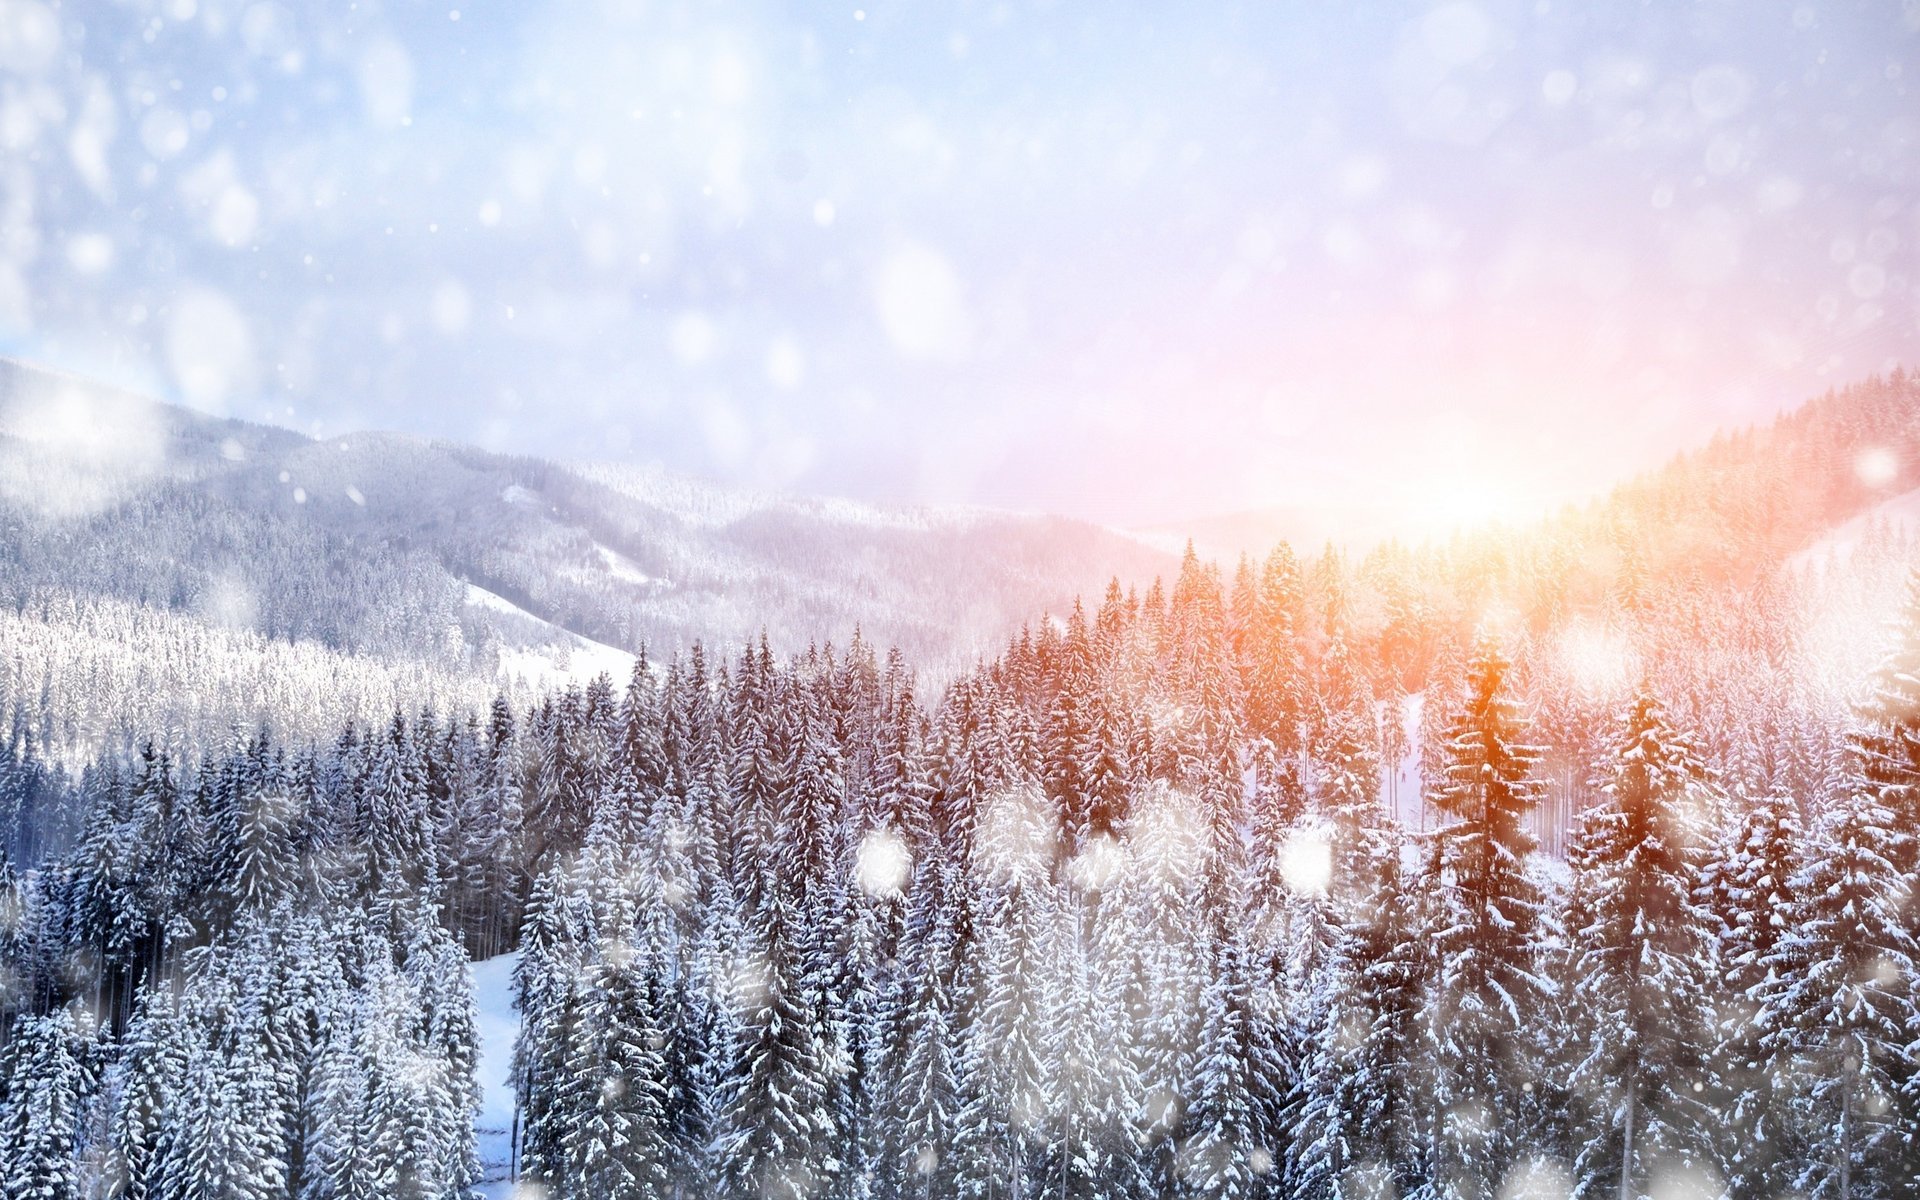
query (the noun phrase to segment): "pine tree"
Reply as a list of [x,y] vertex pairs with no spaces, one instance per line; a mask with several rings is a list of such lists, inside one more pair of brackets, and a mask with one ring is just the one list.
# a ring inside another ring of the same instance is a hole
[[655,963],[625,948],[612,961],[600,960],[590,968],[583,989],[585,998],[573,1041],[574,1071],[580,1076],[591,1107],[575,1116],[563,1134],[566,1162],[561,1191],[588,1200],[658,1200],[673,1193],[671,1149],[668,1144],[665,1033],[660,1028]]
[[466,952],[424,906],[402,952],[400,1003],[405,1005],[403,1034],[407,1042],[412,1127],[418,1141],[414,1174],[419,1195],[459,1200],[480,1177],[473,1125],[480,1105],[477,1084],[478,1047],[472,979]]
[[162,985],[144,989],[122,1045],[114,1126],[120,1169],[119,1185],[128,1200],[160,1200],[161,1165],[169,1158],[178,1123],[179,1090],[189,1067],[191,1048],[186,1039],[179,998],[173,987]]
[[399,1193],[404,1185],[397,1150],[404,1137],[398,1114],[382,1093],[381,1078],[384,1069],[397,1061],[400,1049],[389,1036],[391,1029],[380,1018],[383,1002],[376,994],[382,980],[376,975],[361,989],[350,993],[336,1010],[321,1054],[320,1089],[316,1102],[314,1196],[335,1200],[370,1200]]
[[921,915],[913,924],[922,932],[912,941],[907,1000],[890,1077],[887,1129],[897,1194],[925,1200],[952,1195],[957,1177],[956,1147],[961,1100],[958,1057],[960,982],[956,959],[959,915],[955,883],[942,874],[921,876],[913,901]]
[[1259,1122],[1253,1106],[1253,1081],[1250,1068],[1252,1022],[1257,1019],[1249,961],[1238,931],[1223,926],[1214,931],[1215,954],[1206,988],[1202,1040],[1196,1066],[1197,1091],[1187,1121],[1191,1134],[1182,1150],[1181,1174],[1184,1194],[1216,1200],[1241,1200],[1252,1195],[1268,1153],[1259,1140]]
[[1191,795],[1156,781],[1140,800],[1130,840],[1134,865],[1129,886],[1134,913],[1132,924],[1138,943],[1142,1002],[1136,1017],[1136,1053],[1141,1094],[1140,1137],[1146,1148],[1145,1187],[1167,1194],[1180,1187],[1179,1145],[1186,1135],[1189,1106],[1198,1092],[1197,1073],[1206,1016],[1204,1001],[1208,972],[1208,886],[1214,862],[1211,822]]
[[[1871,694],[1858,713],[1861,719],[1849,739],[1858,771],[1875,791],[1879,802],[1893,814],[1896,827],[1908,831],[1920,830],[1920,568],[1909,577],[1906,599],[1897,624],[1897,643],[1873,676]],[[1892,848],[1897,857],[1892,866],[1909,878],[1920,866],[1920,839],[1905,838]],[[1905,919],[1908,929],[1920,935],[1920,889],[1914,889],[1906,898]]]
[[777,893],[762,913],[761,944],[764,959],[742,984],[740,1030],[741,1045],[734,1054],[740,1068],[724,1099],[715,1154],[726,1195],[741,1199],[764,1197],[774,1200],[803,1200],[834,1181],[838,1166],[828,1094],[834,1065],[827,1031],[805,981],[804,943],[787,895]]
[[1784,1015],[1772,1001],[1785,981],[1777,974],[1779,945],[1800,905],[1792,887],[1804,841],[1795,800],[1777,790],[1743,807],[1706,895],[1716,919],[1719,937],[1718,959],[1724,973],[1715,1072],[1722,1085],[1720,1100],[1725,1127],[1723,1152],[1729,1188],[1736,1197],[1767,1197],[1785,1168],[1792,1128],[1786,1095],[1769,1048],[1769,1018]]
[[1286,760],[1299,752],[1305,711],[1300,687],[1305,675],[1299,640],[1305,607],[1303,584],[1291,549],[1283,542],[1272,551],[1263,564],[1250,627],[1242,631],[1242,672],[1245,679],[1247,719],[1250,732],[1270,743],[1279,759]]
[[288,1167],[284,1125],[273,1102],[276,1067],[264,1042],[267,982],[273,973],[267,932],[256,923],[248,923],[236,944],[218,944],[193,951],[187,1000],[193,1038],[178,1096],[175,1125],[159,1193],[194,1200],[263,1200],[285,1191]]
[[1055,856],[1056,825],[1039,789],[1030,785],[996,794],[982,813],[975,846],[976,894],[973,910],[980,970],[967,1032],[968,1082],[979,1091],[980,1112],[968,1114],[974,1124],[993,1128],[994,1158],[974,1166],[985,1173],[990,1195],[1023,1195],[1040,1185],[1044,1131],[1052,1106],[1045,1022],[1052,887],[1047,876]]
[[1315,754],[1315,806],[1329,832],[1327,892],[1341,925],[1349,925],[1364,915],[1363,909],[1371,897],[1381,847],[1377,841],[1388,820],[1380,801],[1381,766],[1377,732],[1370,694],[1363,692],[1348,697],[1329,717],[1323,739]]
[[385,734],[377,741],[364,786],[363,813],[368,875],[366,891],[374,897],[377,913],[393,929],[398,929],[419,895],[436,901],[443,872],[431,851],[435,845],[422,769],[414,740],[401,717],[395,713]]
[[1572,945],[1572,1004],[1581,1050],[1570,1080],[1573,1095],[1586,1107],[1591,1130],[1576,1160],[1576,1171],[1590,1188],[1615,1179],[1621,1197],[1635,1196],[1651,1162],[1703,1170],[1710,1165],[1710,1121],[1704,1094],[1718,1082],[1710,1077],[1711,1019],[1710,982],[1717,974],[1707,915],[1697,905],[1704,837],[1698,811],[1708,779],[1693,740],[1670,725],[1658,701],[1644,692],[1633,702],[1602,787],[1605,799],[1581,818],[1574,883],[1577,917],[1567,923]]
[[1076,604],[1067,625],[1058,672],[1058,685],[1043,721],[1041,737],[1046,792],[1060,813],[1068,853],[1072,853],[1093,834],[1093,793],[1091,777],[1098,736],[1094,726],[1094,682],[1090,636],[1082,609]]
[[[1420,957],[1400,870],[1401,834],[1369,796],[1363,804],[1333,806],[1333,890],[1338,917],[1333,944],[1306,985],[1307,1048],[1292,1102],[1295,1175],[1308,1194],[1324,1194],[1340,1200],[1392,1191],[1412,1184],[1413,1063],[1419,1037]],[[1335,788],[1329,796],[1354,795],[1351,789]],[[1344,770],[1322,779],[1342,779]]]
[[77,1153],[82,1106],[95,1086],[96,1070],[88,1033],[70,1010],[63,1007],[45,1016],[17,1018],[4,1047],[0,1047],[0,1193],[23,1200],[77,1200],[81,1194]]
[[1437,889],[1440,921],[1432,933],[1431,951],[1437,968],[1428,1009],[1435,1070],[1433,1168],[1448,1194],[1470,1200],[1489,1198],[1522,1149],[1523,1087],[1532,1084],[1539,1063],[1532,1020],[1542,1011],[1550,986],[1541,976],[1535,954],[1543,900],[1525,865],[1535,843],[1522,824],[1541,791],[1531,772],[1542,752],[1525,742],[1526,724],[1505,685],[1510,663],[1490,644],[1482,647],[1468,673],[1464,707],[1452,725],[1442,778],[1430,801],[1449,820],[1434,833],[1435,865],[1427,886]]
[[1094,896],[1071,884],[1062,884],[1052,903],[1056,918],[1051,924],[1053,945],[1047,957],[1044,1002],[1049,1014],[1045,1031],[1051,1134],[1048,1194],[1083,1199],[1131,1194],[1135,1189],[1135,1155],[1131,1119],[1138,1100],[1124,995],[1125,963],[1114,963],[1116,941],[1125,938],[1126,910],[1115,879]]
[[1173,717],[1164,745],[1167,759],[1162,774],[1202,799],[1221,850],[1228,850],[1229,834],[1241,824],[1243,801],[1238,755],[1242,721],[1243,699],[1234,661],[1217,569],[1201,565],[1189,543],[1176,584],[1164,635],[1165,681]]
[[521,1033],[515,1048],[515,1077],[520,1125],[517,1135],[520,1171],[535,1181],[551,1186],[564,1177],[564,1137],[578,1090],[567,1052],[574,1039],[580,1004],[578,981],[587,964],[585,951],[595,938],[592,904],[570,873],[556,866],[537,877],[527,906],[520,957],[515,969],[515,1004],[522,1017]]
[[1900,1090],[1911,1074],[1913,1030],[1920,1025],[1920,954],[1901,910],[1911,883],[1897,871],[1911,837],[1873,789],[1864,786],[1835,799],[1814,830],[1813,847],[1791,886],[1799,904],[1768,965],[1782,981],[1769,999],[1769,1048],[1798,1084],[1792,1103],[1805,1150],[1793,1183],[1813,1197],[1858,1200],[1896,1196],[1911,1186],[1909,1157],[1916,1128]]
[[239,819],[237,869],[233,877],[234,898],[239,905],[256,910],[268,910],[291,898],[297,882],[291,832],[295,815],[291,801],[282,789],[263,788],[249,798]]

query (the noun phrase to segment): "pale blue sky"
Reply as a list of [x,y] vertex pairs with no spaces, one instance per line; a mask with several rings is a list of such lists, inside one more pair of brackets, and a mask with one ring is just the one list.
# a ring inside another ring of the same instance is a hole
[[541,454],[654,461],[724,479],[890,500],[960,500],[1135,521],[1376,495],[1403,507],[1448,489],[1483,507],[1524,509],[1599,486],[1697,439],[1915,353],[1920,6],[1869,4],[1246,4],[273,3],[0,1],[0,351],[137,384],[209,409],[326,433],[376,425]]

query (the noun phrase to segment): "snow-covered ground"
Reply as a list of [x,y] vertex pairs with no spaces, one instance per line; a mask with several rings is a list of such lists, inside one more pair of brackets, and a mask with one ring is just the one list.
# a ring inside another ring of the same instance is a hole
[[481,607],[497,612],[524,617],[530,620],[539,621],[537,617],[495,593],[473,584],[469,583],[466,590],[466,602],[470,605]]
[[538,687],[551,687],[571,681],[585,682],[604,672],[618,684],[624,682],[631,673],[636,659],[634,655],[616,647],[579,636],[548,622],[490,590],[467,583],[466,603],[517,619],[521,627],[544,636],[539,643],[501,647],[498,673],[502,679],[519,679]]
[[664,586],[665,582],[648,575],[627,557],[608,547],[595,543],[595,550],[611,575],[617,580],[644,586]]
[[1402,697],[1397,711],[1392,701],[1380,701],[1382,724],[1399,721],[1401,729],[1399,761],[1385,763],[1381,783],[1381,803],[1408,829],[1422,829],[1422,782],[1420,774],[1421,723],[1425,700],[1424,692]]
[[1832,563],[1844,564],[1871,530],[1877,527],[1901,529],[1910,531],[1920,527],[1920,489],[1891,497],[1831,529],[1823,536],[1796,554],[1790,561],[1793,566],[1822,566]]
[[514,1007],[512,981],[518,953],[509,953],[473,964],[479,1058],[476,1074],[481,1093],[481,1106],[475,1129],[483,1172],[483,1194],[491,1200],[506,1200],[513,1190],[508,1180],[514,1100],[511,1074],[514,1044],[519,1032],[519,1017]]

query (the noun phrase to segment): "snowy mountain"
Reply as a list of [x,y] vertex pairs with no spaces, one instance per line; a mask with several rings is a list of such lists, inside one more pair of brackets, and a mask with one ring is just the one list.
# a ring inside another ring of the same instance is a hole
[[0,555],[10,566],[0,590],[13,608],[46,591],[132,602],[279,639],[311,640],[331,649],[540,677],[620,666],[645,644],[680,647],[698,639],[730,648],[765,632],[777,651],[862,635],[936,672],[997,649],[1027,621],[1101,588],[1110,576],[1145,580],[1172,567],[1172,558],[1126,535],[1074,520],[971,509],[894,508],[730,490],[653,469],[557,463],[379,431],[316,440],[286,429],[212,417],[9,361],[0,361]]

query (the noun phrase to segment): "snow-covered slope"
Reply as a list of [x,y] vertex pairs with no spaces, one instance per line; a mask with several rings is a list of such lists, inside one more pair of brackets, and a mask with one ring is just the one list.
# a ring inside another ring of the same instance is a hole
[[1890,536],[1911,536],[1920,530],[1920,489],[1892,496],[1837,526],[1795,555],[1791,561],[1796,565],[1844,564],[1858,547],[1870,538]]
[[631,674],[637,657],[632,653],[570,633],[530,613],[502,597],[475,585],[467,584],[466,602],[501,618],[503,640],[498,652],[498,674],[503,681],[521,682],[543,690],[568,681],[583,682],[604,673],[619,682]]

